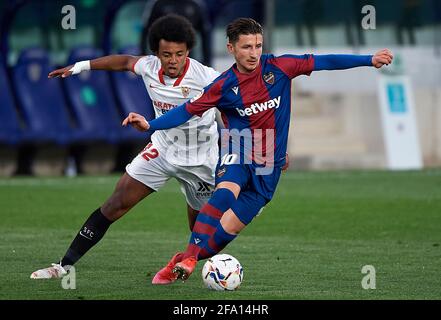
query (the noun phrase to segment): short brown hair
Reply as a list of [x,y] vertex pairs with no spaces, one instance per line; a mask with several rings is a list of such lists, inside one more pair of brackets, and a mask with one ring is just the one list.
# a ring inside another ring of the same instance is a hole
[[261,25],[252,18],[238,18],[229,24],[226,29],[226,34],[228,39],[230,43],[234,43],[238,41],[240,35],[259,34],[263,34],[263,29]]

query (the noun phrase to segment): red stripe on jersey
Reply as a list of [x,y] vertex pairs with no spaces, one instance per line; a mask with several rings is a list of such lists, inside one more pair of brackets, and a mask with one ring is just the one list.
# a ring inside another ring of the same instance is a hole
[[[187,56],[186,61],[186,63],[184,67],[184,69],[182,73],[177,79],[174,83],[173,86],[178,86],[182,81],[185,76],[187,71],[188,71],[190,64],[190,60]],[[158,77],[160,82],[164,85],[166,85],[164,78],[164,74],[165,74],[163,69],[161,65],[160,71],[159,69],[158,73]]]
[[159,71],[158,72],[158,77],[160,82],[164,85],[166,84],[164,80],[164,71],[162,67],[161,67]]
[[[216,228],[208,224],[203,223],[198,221],[196,221],[194,226],[192,232],[209,235],[215,234]],[[201,214],[203,214],[202,212]]]
[[310,75],[314,68],[314,59],[313,55],[303,55],[304,58],[296,57],[289,55],[284,55],[268,59],[268,63],[274,65],[281,70],[291,79],[299,75]]
[[186,73],[189,68],[190,64],[190,60],[187,56],[186,60],[186,64],[184,68],[184,70],[182,74],[175,82],[173,86],[175,87],[179,85],[182,81]]
[[222,78],[215,82],[209,87],[207,91],[204,92],[202,96],[193,101],[193,99],[186,103],[185,107],[187,111],[191,114],[200,116],[206,111],[212,108],[217,106],[218,103],[222,96],[222,87],[226,79]]
[[[253,138],[253,159],[258,163],[274,163],[275,138],[276,136],[275,129],[275,108],[271,108],[257,113],[253,113],[248,117]],[[250,74],[243,74],[233,68],[238,78],[244,108],[248,108],[255,103],[263,103],[271,100],[268,90],[263,79],[262,70],[260,63],[258,67],[259,68]],[[267,130],[273,130],[273,133],[271,141],[266,142]],[[260,159],[268,154],[268,159]],[[271,150],[266,150],[267,144]],[[260,128],[260,131],[255,130]]]
[[137,59],[133,64],[131,68],[131,71],[136,74],[135,70],[135,66],[141,58],[141,57]]

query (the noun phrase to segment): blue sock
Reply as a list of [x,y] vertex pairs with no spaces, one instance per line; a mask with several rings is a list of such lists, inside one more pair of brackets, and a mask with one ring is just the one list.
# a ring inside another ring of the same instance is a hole
[[197,257],[199,252],[211,236],[216,232],[216,228],[219,224],[219,222],[224,212],[228,210],[236,200],[234,194],[229,189],[221,188],[214,192],[210,199],[201,209],[197,217],[189,242],[187,249],[184,255],[184,258],[191,256]]
[[226,232],[220,223],[219,223],[214,234],[205,242],[203,249],[199,252],[198,259],[199,260],[205,259],[213,256],[220,252],[226,246],[237,237],[237,235],[233,235]]

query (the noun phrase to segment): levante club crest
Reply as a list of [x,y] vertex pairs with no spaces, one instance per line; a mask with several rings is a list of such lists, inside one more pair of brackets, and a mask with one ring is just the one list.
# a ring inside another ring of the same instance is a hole
[[224,168],[218,170],[217,175],[219,178],[223,176],[225,174],[226,170],[225,166]]
[[263,77],[264,81],[269,84],[272,85],[274,84],[275,78],[274,74],[271,72],[266,73]]

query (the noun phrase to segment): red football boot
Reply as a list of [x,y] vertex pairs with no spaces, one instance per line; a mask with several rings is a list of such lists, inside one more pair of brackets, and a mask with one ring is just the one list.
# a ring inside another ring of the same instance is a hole
[[177,279],[181,279],[184,281],[188,279],[189,277],[193,272],[198,262],[195,257],[191,256],[191,257],[185,259],[180,262],[176,263],[172,271],[175,275],[176,275]]
[[177,276],[178,275],[173,272],[173,268],[174,268],[179,259],[178,258],[182,253],[183,252],[179,252],[175,254],[167,265],[159,271],[157,272],[152,281],[152,284],[162,284],[160,285],[166,284],[170,284],[176,281],[177,280]]

